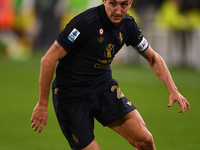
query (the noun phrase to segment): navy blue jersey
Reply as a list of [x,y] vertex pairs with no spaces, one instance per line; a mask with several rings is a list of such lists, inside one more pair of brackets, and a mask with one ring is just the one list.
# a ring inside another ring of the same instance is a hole
[[59,61],[56,71],[56,77],[54,81],[53,88],[56,88],[57,93],[59,97],[63,98],[69,101],[74,101],[92,94],[98,91],[100,91],[116,82],[116,81],[112,79],[112,75],[110,65],[115,55],[122,47],[125,43],[128,47],[130,45],[137,48],[139,53],[145,51],[148,47],[148,42],[144,38],[141,31],[138,27],[133,17],[127,14],[124,18],[120,23],[116,25],[112,23],[109,19],[106,14],[104,4],[94,8],[89,9],[73,18],[66,26],[64,30],[60,33],[56,41],[67,51],[67,55]]

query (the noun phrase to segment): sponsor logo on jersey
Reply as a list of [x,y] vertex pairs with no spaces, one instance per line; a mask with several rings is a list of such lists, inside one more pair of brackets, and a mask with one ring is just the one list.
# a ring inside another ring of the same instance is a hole
[[106,49],[104,53],[104,55],[107,59],[111,58],[114,53],[114,45],[112,44],[108,44],[108,47],[107,45]]
[[101,36],[102,37],[98,38],[99,43],[102,43],[104,40],[105,39]]
[[67,38],[72,42],[74,42],[80,34],[80,32],[75,28],[74,28]]
[[126,104],[130,106],[132,106],[132,103],[129,101],[128,100]]
[[112,44],[108,44],[105,51],[104,50],[104,55],[106,59],[102,60],[104,59],[98,59],[97,63],[94,65],[94,68],[99,69],[106,69],[108,66],[109,68],[109,66],[113,59],[114,49],[115,51],[114,47],[116,47]]

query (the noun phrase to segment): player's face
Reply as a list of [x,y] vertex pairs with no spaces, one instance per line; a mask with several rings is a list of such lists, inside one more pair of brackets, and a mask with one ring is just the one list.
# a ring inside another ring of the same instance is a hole
[[111,21],[112,23],[117,24],[122,20],[127,13],[128,9],[131,7],[132,3],[133,0],[102,0],[103,4],[104,4],[106,13],[108,17]]

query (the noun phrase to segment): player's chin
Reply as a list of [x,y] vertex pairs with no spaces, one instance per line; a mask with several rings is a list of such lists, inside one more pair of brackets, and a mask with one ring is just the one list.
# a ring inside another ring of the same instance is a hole
[[121,22],[121,19],[114,19],[113,18],[112,23],[117,24]]

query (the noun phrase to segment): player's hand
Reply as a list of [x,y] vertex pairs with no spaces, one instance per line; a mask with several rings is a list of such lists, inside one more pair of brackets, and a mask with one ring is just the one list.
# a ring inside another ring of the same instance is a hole
[[33,111],[32,116],[30,122],[31,120],[32,124],[31,126],[35,132],[39,127],[38,133],[39,132],[40,134],[42,130],[45,124],[46,126],[47,124],[48,110],[47,106],[43,105],[37,104]]
[[178,102],[178,103],[181,108],[182,109],[178,112],[180,113],[184,113],[186,108],[187,108],[187,112],[189,112],[190,106],[189,102],[185,99],[187,98],[185,98],[177,91],[172,93],[171,92],[169,99],[169,104],[166,106],[171,107],[173,103]]

